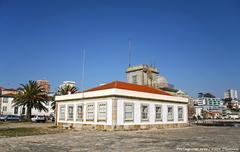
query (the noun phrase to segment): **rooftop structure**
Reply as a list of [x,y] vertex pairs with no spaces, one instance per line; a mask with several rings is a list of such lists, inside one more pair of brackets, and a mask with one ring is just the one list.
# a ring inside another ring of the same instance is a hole
[[176,94],[177,90],[173,88],[175,87],[174,86],[168,83],[167,79],[163,76],[159,75],[159,70],[155,67],[148,65],[146,65],[142,64],[144,65],[140,65],[132,66],[128,67],[126,71],[127,77],[127,82],[130,83],[147,86],[150,86],[156,88],[160,88],[166,91],[173,92],[175,92]]

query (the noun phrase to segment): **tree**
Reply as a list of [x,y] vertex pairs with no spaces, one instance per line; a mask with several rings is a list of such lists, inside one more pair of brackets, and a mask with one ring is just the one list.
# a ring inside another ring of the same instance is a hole
[[73,94],[77,92],[78,91],[77,87],[69,85],[64,85],[66,86],[60,87],[58,88],[57,95],[62,95]]
[[43,105],[46,104],[48,101],[48,97],[47,93],[42,86],[38,85],[39,84],[35,81],[30,80],[27,84],[20,84],[21,87],[18,88],[18,92],[14,97],[13,104],[14,102],[13,106],[22,106],[27,108],[27,119],[31,119],[31,113],[33,108],[38,109],[38,110],[47,112],[49,110]]
[[54,100],[51,105],[53,110],[54,108],[55,110],[55,104],[56,104],[55,100],[55,96],[60,95],[74,94],[77,93],[78,89],[77,87],[69,85],[64,85],[63,87],[59,87],[53,98],[54,98]]

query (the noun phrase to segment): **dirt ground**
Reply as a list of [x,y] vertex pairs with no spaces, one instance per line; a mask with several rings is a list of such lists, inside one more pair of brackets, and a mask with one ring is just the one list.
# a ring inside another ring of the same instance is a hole
[[[63,133],[44,135],[28,136],[22,137],[0,138],[0,151],[2,152],[6,151],[25,152],[31,151],[40,152],[47,151],[45,152],[76,151],[139,151],[158,151],[162,152],[191,151],[234,151],[240,151],[240,128],[228,127],[204,127],[195,126],[191,127],[174,129],[150,130],[130,131],[110,131],[112,132],[82,130],[80,131],[73,130]],[[31,124],[34,125],[39,125],[42,127],[46,127],[53,124]]]

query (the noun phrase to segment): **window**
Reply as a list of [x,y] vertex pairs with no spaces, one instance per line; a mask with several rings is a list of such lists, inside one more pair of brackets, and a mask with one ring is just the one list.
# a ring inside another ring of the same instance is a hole
[[124,108],[124,120],[127,121],[133,121],[134,119],[133,115],[134,109],[134,107],[132,103],[125,103]]
[[183,107],[178,107],[178,119],[179,121],[183,121]]
[[14,114],[18,114],[18,107],[14,107]]
[[60,120],[65,120],[65,106],[60,106]]
[[3,111],[7,111],[7,106],[3,106]]
[[26,111],[24,106],[22,109],[22,114],[25,114],[25,110]]
[[107,119],[107,104],[105,103],[98,103],[98,121],[106,121]]
[[94,105],[92,102],[91,104],[87,104],[86,111],[87,111],[86,114],[86,120],[89,121],[94,121]]
[[137,84],[137,75],[133,75],[132,78],[132,83]]
[[159,105],[155,105],[155,121],[162,121],[162,106]]
[[8,98],[3,98],[3,103],[8,103]]
[[167,120],[169,121],[173,121],[174,117],[173,116],[173,106],[168,106],[167,111],[168,116],[167,114]]
[[73,120],[73,105],[69,105],[68,108],[68,120]]
[[77,105],[77,121],[83,121],[83,105]]
[[149,115],[148,112],[149,110],[148,105],[141,105],[141,120],[144,121],[148,121],[149,120],[148,115]]

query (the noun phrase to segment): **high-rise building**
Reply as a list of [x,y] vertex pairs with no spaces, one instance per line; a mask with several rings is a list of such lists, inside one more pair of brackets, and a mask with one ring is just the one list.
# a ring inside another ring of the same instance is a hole
[[37,80],[37,84],[40,85],[48,94],[50,91],[50,85],[48,80]]
[[225,91],[224,94],[224,99],[234,99],[232,100],[237,99],[238,99],[238,97],[237,90],[229,89]]

